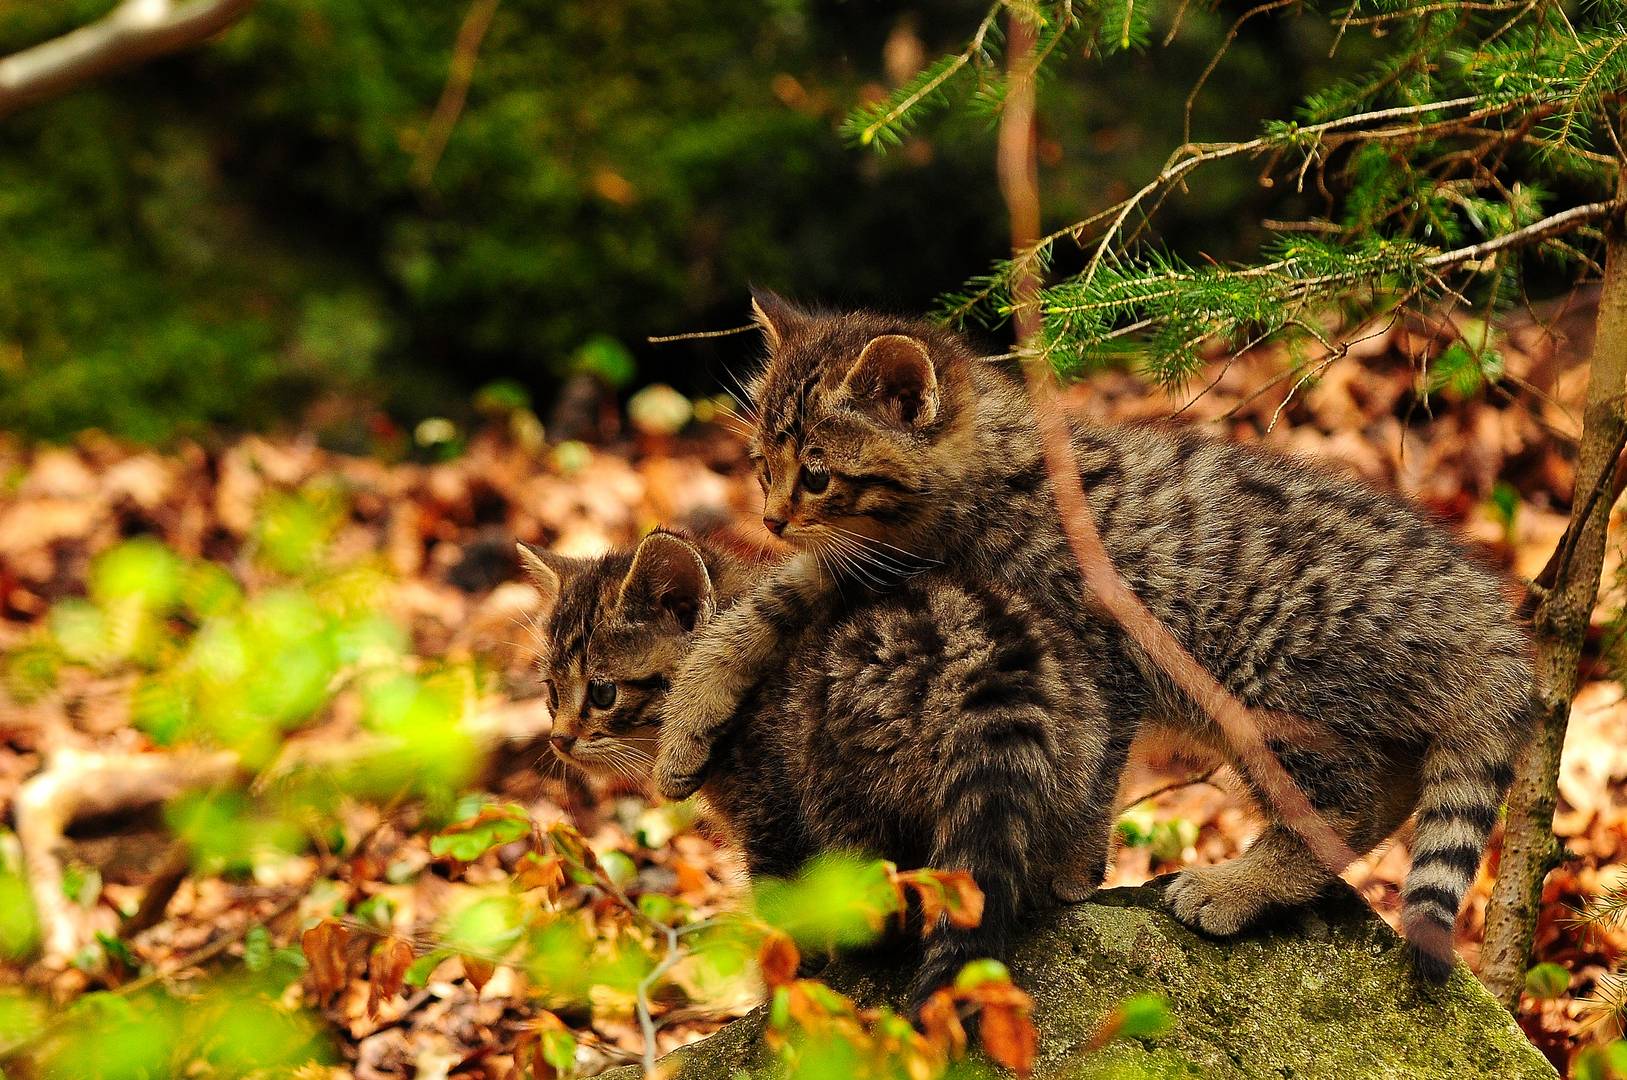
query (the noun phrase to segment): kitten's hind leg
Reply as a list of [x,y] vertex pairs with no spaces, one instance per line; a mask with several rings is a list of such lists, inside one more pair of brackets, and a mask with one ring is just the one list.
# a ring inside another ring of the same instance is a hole
[[1069,835],[1063,838],[1065,852],[1050,882],[1052,896],[1061,903],[1068,904],[1083,902],[1096,894],[1105,878],[1116,818],[1116,806],[1111,794],[1113,785],[1102,785],[1106,790],[1096,791],[1090,799],[1090,805],[1068,825]]
[[1285,825],[1273,823],[1240,855],[1219,865],[1184,869],[1168,887],[1166,897],[1176,918],[1189,926],[1217,936],[1230,936],[1249,928],[1271,909],[1305,903],[1315,898],[1333,877],[1296,833]]

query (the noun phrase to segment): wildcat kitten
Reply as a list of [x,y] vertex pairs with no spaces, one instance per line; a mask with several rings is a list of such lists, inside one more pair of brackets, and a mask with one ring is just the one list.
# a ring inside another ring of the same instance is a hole
[[[1404,924],[1426,978],[1445,978],[1453,925],[1532,722],[1530,649],[1495,576],[1473,564],[1449,536],[1397,500],[1299,461],[1173,429],[1075,426],[1072,438],[1080,475],[1104,544],[1127,583],[1188,651],[1255,714],[1267,744],[1316,810],[1358,853],[1372,849],[1417,810],[1412,867],[1403,890]],[[839,564],[833,581],[818,560],[863,558],[872,578],[896,580],[907,563],[937,560],[937,573],[965,582],[998,582],[1078,637],[1056,644],[1066,666],[1093,669],[1105,661],[1099,614],[1081,599],[1081,578],[1051,498],[1037,432],[1020,381],[974,354],[960,337],[927,323],[870,313],[809,314],[769,295],[753,301],[771,355],[753,385],[754,451],[765,496],[764,524],[801,550],[708,627],[680,668],[665,709],[656,782],[669,798],[687,794],[706,773],[711,743],[798,624],[841,612],[855,592]],[[1226,864],[1184,870],[1167,894],[1182,921],[1222,936],[1243,930],[1272,907],[1310,900],[1331,876],[1255,788],[1268,824],[1249,850]],[[1137,673],[1134,686],[1115,685],[1106,746],[1123,747],[1145,725],[1159,725],[1237,765],[1223,734],[1145,655],[1125,645]],[[1102,877],[1092,843],[1066,873],[1086,889]],[[1119,757],[1089,764],[1081,776],[1119,771]],[[1079,828],[1106,827],[1100,815]]]
[[[969,868],[986,895],[983,922],[972,930],[932,927],[910,991],[914,1006],[976,956],[1005,957],[1007,934],[1024,913],[1047,902],[1051,870],[1077,850],[1076,822],[1099,814],[1112,818],[1115,775],[1091,776],[1092,763],[1122,759],[1123,748],[1104,745],[1109,732],[1099,686],[1062,664],[1052,648],[1068,634],[1000,585],[955,582],[929,571],[886,591],[872,590],[835,612],[786,631],[775,667],[743,700],[737,721],[713,743],[713,766],[699,791],[754,874],[791,875],[818,851],[854,850],[909,866]],[[559,755],[601,771],[617,760],[611,743],[645,726],[663,699],[664,679],[709,619],[742,592],[740,572],[723,553],[671,533],[656,532],[629,553],[582,561],[521,549],[528,570],[552,608],[542,666],[558,702]],[[1108,784],[1108,796],[1092,801],[1097,783]],[[1087,834],[1106,842],[1106,823]]]

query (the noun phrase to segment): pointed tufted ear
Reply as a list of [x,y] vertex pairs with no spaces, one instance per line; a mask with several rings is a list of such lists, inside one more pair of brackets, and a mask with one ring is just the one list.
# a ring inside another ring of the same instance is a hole
[[712,583],[698,549],[686,540],[671,533],[656,531],[645,537],[636,550],[633,562],[623,582],[617,598],[617,609],[634,614],[668,614],[687,633],[711,617],[714,605]]
[[856,398],[876,405],[890,418],[906,426],[922,426],[936,419],[939,405],[937,380],[927,347],[918,339],[903,334],[886,334],[872,339],[864,348],[844,379],[843,388]]
[[785,339],[808,321],[808,315],[791,303],[773,292],[754,288],[751,294],[753,320],[763,332],[771,350],[777,350]]
[[523,542],[517,542],[517,548],[522,568],[541,596],[544,616],[549,615],[557,604],[565,583],[585,568],[585,561],[556,554]]

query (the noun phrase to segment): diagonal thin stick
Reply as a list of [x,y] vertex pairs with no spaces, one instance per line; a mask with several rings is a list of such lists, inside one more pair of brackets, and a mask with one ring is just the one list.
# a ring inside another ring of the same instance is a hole
[[411,180],[420,188],[428,187],[463,109],[476,66],[480,46],[494,16],[499,0],[474,0],[466,14],[457,36],[446,82],[434,111],[426,127],[424,139],[412,165]]
[[[1061,523],[1084,577],[1086,603],[1100,605],[1175,685],[1216,722],[1225,735],[1239,763],[1282,820],[1299,835],[1322,864],[1335,875],[1357,859],[1355,853],[1315,811],[1266,744],[1256,719],[1205,669],[1198,664],[1118,574],[1101,539],[1079,476],[1069,426],[1055,399],[1055,389],[1041,365],[1032,355],[1022,366],[1040,434],[1048,476]],[[1023,78],[1022,61],[1033,45],[1032,32],[1013,18],[1008,25],[1008,62],[1013,79],[999,133],[997,166],[1010,217],[1017,274],[1013,291],[1015,323],[1020,342],[1027,344],[1040,330],[1039,308],[1032,302],[1039,290],[1038,269],[1032,256],[1040,221],[1034,134],[1034,90],[1031,78]],[[1433,950],[1439,942],[1419,943]]]

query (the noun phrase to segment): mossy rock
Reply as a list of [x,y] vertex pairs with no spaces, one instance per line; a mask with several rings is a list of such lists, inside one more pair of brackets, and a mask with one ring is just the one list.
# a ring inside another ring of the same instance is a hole
[[[1168,1078],[1307,1080],[1439,1080],[1492,1077],[1502,1080],[1551,1080],[1558,1074],[1524,1037],[1512,1019],[1461,964],[1443,988],[1418,984],[1402,941],[1352,890],[1341,885],[1315,906],[1289,914],[1269,929],[1224,942],[1200,936],[1173,920],[1155,886],[1107,890],[1093,900],[1038,917],[1019,943],[1012,966],[1014,978],[1034,995],[1041,1041],[1036,1076],[1044,1080],[1164,1080]],[[764,1018],[760,1009],[666,1059],[669,1080],[725,1080],[743,1071],[759,1076],[771,1071],[771,1059],[761,1040]],[[1118,1041],[1088,1056],[1079,1051],[1118,1000],[1148,990],[1168,997],[1174,1022],[1156,1038]],[[890,998],[902,982],[898,973],[846,959],[825,972],[825,981],[864,1002]],[[604,1074],[622,1080],[638,1077],[633,1067]]]

